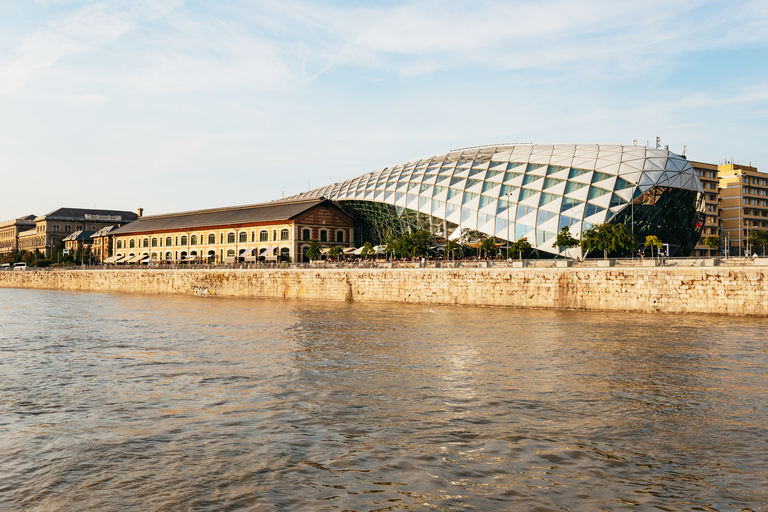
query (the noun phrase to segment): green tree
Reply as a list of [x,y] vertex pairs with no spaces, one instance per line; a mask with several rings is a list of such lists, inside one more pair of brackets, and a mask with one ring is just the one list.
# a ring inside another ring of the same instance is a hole
[[340,256],[343,255],[343,248],[339,246],[335,246],[330,249],[327,256],[333,259],[339,259]]
[[315,260],[320,258],[321,254],[321,247],[319,241],[315,239],[310,241],[310,246],[306,252],[306,256],[310,261]]
[[446,255],[450,257],[451,255],[455,260],[455,255],[456,251],[461,251],[461,245],[457,241],[448,239],[446,242],[444,248]]
[[606,260],[609,252],[624,252],[633,250],[636,246],[636,241],[625,225],[605,223],[591,228],[587,230],[582,234],[581,245],[585,258],[591,250],[602,250],[604,254]]
[[494,256],[497,251],[496,243],[497,241],[495,237],[486,237],[481,240],[478,249],[484,253],[486,259],[489,255]]
[[763,257],[765,257],[765,253],[766,245],[768,245],[768,231],[762,231],[754,230],[750,232],[748,240],[751,245],[759,245],[762,247]]
[[527,237],[522,237],[510,246],[510,250],[514,253],[518,253],[519,259],[521,259],[525,256],[529,255],[532,250],[532,246],[527,239]]
[[722,239],[718,236],[711,235],[704,238],[704,244],[709,248],[710,256],[712,250],[718,250],[722,247],[723,243]]
[[652,259],[654,256],[653,252],[653,248],[656,247],[657,249],[657,253],[658,255],[658,250],[662,249],[663,245],[662,241],[655,235],[648,235],[645,240],[645,247],[651,247],[651,255]]
[[371,243],[369,242],[365,242],[362,249],[361,254],[362,257],[365,258],[373,257],[377,254],[376,253]]
[[569,226],[564,226],[557,235],[554,246],[558,247],[559,252],[561,252],[565,249],[568,249],[579,246],[580,241],[572,236],[570,232]]

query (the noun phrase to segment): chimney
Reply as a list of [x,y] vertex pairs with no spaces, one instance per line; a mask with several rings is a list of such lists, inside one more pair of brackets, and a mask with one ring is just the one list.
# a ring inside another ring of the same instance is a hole
[[137,213],[137,214],[140,219],[143,215],[143,208],[138,208]]

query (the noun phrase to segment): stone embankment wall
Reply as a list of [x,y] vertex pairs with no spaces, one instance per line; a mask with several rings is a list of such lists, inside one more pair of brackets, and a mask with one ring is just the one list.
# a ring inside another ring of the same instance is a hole
[[127,270],[63,271],[0,271],[0,287],[156,294],[188,294],[236,297],[261,297],[341,301],[470,305],[575,310],[686,313],[768,316],[768,268],[688,268],[604,268],[420,269],[216,270]]

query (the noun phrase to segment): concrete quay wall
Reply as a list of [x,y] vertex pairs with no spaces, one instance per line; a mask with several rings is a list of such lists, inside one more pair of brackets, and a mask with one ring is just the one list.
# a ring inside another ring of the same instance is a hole
[[374,269],[178,270],[140,270],[0,271],[0,287],[154,294],[187,294],[250,298],[282,298],[361,302],[443,304],[574,310],[720,314],[731,315],[768,316],[768,268],[742,267],[667,268],[661,267],[613,268],[395,269]]

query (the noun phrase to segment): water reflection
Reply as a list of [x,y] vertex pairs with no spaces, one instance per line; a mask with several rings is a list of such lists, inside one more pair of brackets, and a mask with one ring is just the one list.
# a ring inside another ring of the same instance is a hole
[[366,510],[515,510],[758,509],[766,500],[766,367],[764,320],[437,307],[64,293],[0,289],[0,509],[20,510],[333,509]]

